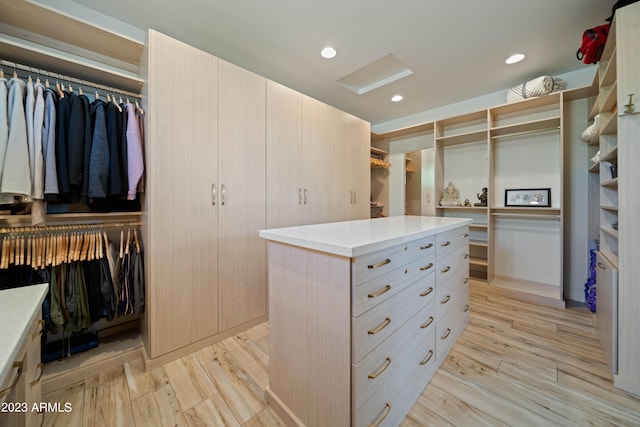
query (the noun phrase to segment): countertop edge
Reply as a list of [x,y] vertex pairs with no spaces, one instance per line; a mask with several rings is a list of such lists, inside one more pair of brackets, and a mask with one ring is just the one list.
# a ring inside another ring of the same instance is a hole
[[[283,234],[277,231],[285,229],[268,229],[259,231],[259,236],[267,240],[332,254],[352,258],[364,255],[391,246],[404,243],[470,224],[474,221],[469,218],[450,218],[456,220],[456,222],[440,225],[427,229],[420,230],[397,236],[378,240],[372,239],[370,241],[351,246],[347,246],[326,241],[320,241]],[[316,224],[315,226],[325,225],[329,227],[338,223],[330,223],[326,224]]]

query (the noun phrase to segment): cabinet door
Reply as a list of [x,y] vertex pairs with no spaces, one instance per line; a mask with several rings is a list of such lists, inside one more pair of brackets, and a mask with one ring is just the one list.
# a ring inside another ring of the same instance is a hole
[[303,96],[303,122],[302,133],[303,147],[304,201],[303,224],[310,224],[324,223],[333,221],[331,213],[331,204],[333,188],[332,184],[331,167],[333,149],[332,145],[334,140],[335,124],[331,120],[332,114],[336,111],[331,107],[312,98]]
[[216,208],[212,203],[212,186],[217,184],[216,154],[217,150],[217,58],[154,31],[149,32],[148,78],[150,107],[147,117],[149,143],[146,150],[148,190],[145,194],[146,258],[148,285],[147,293],[148,347],[153,358],[214,334],[218,331],[216,308],[218,304],[217,279],[217,225]]
[[266,138],[266,150],[267,228],[275,228],[302,225],[302,217],[304,190],[302,175],[302,94],[272,81],[267,81]]
[[597,304],[596,327],[599,340],[609,366],[614,373],[617,373],[618,350],[618,270],[598,251],[597,256],[596,282],[597,284]]
[[218,159],[220,190],[219,221],[219,319],[221,332],[266,314],[266,242],[258,236],[258,231],[265,228],[265,127],[266,79],[227,62],[219,60],[219,144]]
[[370,124],[364,120],[348,115],[349,140],[346,146],[346,156],[348,160],[349,183],[348,186],[351,191],[354,191],[354,197],[351,207],[349,219],[364,219],[370,217],[371,182],[370,175]]

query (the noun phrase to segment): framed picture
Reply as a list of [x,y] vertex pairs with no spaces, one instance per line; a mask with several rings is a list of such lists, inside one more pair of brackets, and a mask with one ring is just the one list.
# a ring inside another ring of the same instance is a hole
[[551,207],[551,188],[535,188],[533,189],[505,189],[505,206],[508,207],[512,206],[541,207]]

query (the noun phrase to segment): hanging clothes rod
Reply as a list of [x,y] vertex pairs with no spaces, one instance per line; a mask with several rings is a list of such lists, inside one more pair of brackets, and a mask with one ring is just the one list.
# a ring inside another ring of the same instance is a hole
[[54,72],[18,63],[5,60],[0,60],[0,65],[14,71],[17,74],[19,70],[47,78],[54,78],[63,82],[73,83],[81,86],[90,87],[104,92],[110,94],[116,93],[125,96],[137,99],[143,99],[142,95],[93,82],[79,79]]
[[65,231],[78,232],[100,230],[106,228],[117,228],[138,227],[142,225],[142,221],[133,221],[131,222],[109,223],[95,223],[79,224],[57,225],[26,226],[6,227],[0,228],[0,234],[32,233],[63,232]]

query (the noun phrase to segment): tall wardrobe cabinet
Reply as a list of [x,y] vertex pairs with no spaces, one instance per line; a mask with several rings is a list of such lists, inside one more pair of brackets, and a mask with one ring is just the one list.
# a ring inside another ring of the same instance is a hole
[[147,311],[143,332],[148,357],[152,362],[187,353],[204,340],[215,338],[266,319],[266,264],[265,245],[258,237],[258,230],[265,228],[265,79],[160,33],[150,29],[146,55],[148,116],[147,121],[147,169],[144,232],[146,236]]

